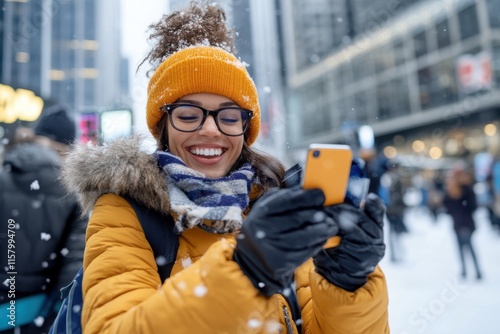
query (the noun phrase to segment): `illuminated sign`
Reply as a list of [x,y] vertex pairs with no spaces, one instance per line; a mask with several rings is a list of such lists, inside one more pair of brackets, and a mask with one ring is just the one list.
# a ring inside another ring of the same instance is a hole
[[99,140],[99,134],[98,130],[99,126],[99,118],[98,113],[80,113],[79,116],[79,121],[78,121],[80,133],[80,140],[82,143],[86,143],[90,142],[94,144],[97,144]]
[[492,72],[492,62],[491,57],[487,52],[482,52],[474,55],[468,54],[461,55],[457,60],[457,72],[458,78],[462,91],[466,93],[473,93],[482,90],[491,88],[493,83]]
[[363,125],[358,128],[358,138],[360,146],[360,148],[366,149],[370,149],[374,148],[375,140],[374,132],[371,126],[367,125]]
[[8,124],[13,123],[17,120],[28,121],[35,121],[40,115],[42,111],[44,103],[42,98],[35,95],[33,91],[24,89],[20,89],[14,90],[11,86],[0,84],[0,122],[6,123]]
[[100,116],[101,120],[101,132],[102,140],[105,144],[115,139],[122,137],[129,137],[132,133],[132,110],[122,109],[124,110],[117,110],[103,111]]

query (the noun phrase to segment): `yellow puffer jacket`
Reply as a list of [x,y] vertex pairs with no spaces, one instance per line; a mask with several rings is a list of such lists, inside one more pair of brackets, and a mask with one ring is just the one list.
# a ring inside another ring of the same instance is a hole
[[[84,259],[85,274],[83,283],[84,303],[82,314],[82,324],[85,334],[96,333],[297,333],[296,328],[286,319],[292,313],[281,294],[268,298],[262,296],[232,259],[235,242],[234,236],[210,234],[198,228],[184,231],[180,236],[176,262],[171,275],[165,282],[160,282],[154,256],[135,213],[126,200],[116,194],[134,194],[136,199],[156,210],[168,207],[158,195],[162,195],[162,178],[150,156],[139,151],[137,141],[123,141],[106,148],[80,147],[69,157],[63,176],[67,185],[80,196],[84,209],[93,208],[87,231],[87,241]],[[297,296],[302,309],[302,333],[329,333],[333,334],[362,333],[389,334],[387,308],[388,300],[385,278],[378,267],[364,286],[353,293],[337,288],[315,272],[312,261],[308,261],[296,270]],[[104,159],[108,155],[114,159]]]

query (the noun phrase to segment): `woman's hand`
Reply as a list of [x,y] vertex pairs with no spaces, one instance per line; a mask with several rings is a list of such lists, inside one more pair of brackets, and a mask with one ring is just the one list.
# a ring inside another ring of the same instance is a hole
[[314,256],[314,263],[316,267],[316,271],[324,277],[331,283],[339,287],[352,292],[364,285],[367,281],[369,274],[373,272],[375,268],[385,253],[383,225],[385,208],[378,196],[369,193],[363,208],[359,209],[349,204],[342,204],[325,207],[324,212],[336,222],[341,230],[338,235],[342,238],[340,244],[335,247],[324,249]]
[[286,288],[293,280],[293,274],[296,268],[319,251],[328,238],[336,233],[338,227],[323,211],[324,196],[321,190],[305,190],[298,188],[291,188],[272,191],[264,195],[256,202],[244,223],[241,231],[237,238],[237,244],[234,254],[234,259],[240,266],[243,271],[250,279],[255,287],[261,291],[264,295],[269,296]]

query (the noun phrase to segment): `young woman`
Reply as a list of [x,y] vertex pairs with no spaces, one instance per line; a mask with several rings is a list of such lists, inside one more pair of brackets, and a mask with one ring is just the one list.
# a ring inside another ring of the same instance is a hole
[[[363,210],[344,204],[323,208],[324,195],[320,190],[303,190],[299,188],[282,188],[284,169],[280,162],[251,148],[258,135],[260,127],[260,110],[256,88],[245,67],[233,54],[233,34],[226,29],[224,12],[218,6],[192,3],[187,10],[173,13],[152,26],[152,38],[157,42],[146,59],[153,65],[153,73],[149,83],[146,116],[149,129],[158,142],[158,151],[151,155],[141,151],[139,139],[121,140],[104,147],[80,146],[68,159],[64,175],[68,187],[78,194],[86,211],[92,211],[87,233],[84,267],[82,325],[85,333],[159,333],[168,331],[178,333],[296,333],[301,326],[304,333],[388,333],[386,280],[377,265],[384,254],[383,231],[383,206],[376,196],[369,195]],[[154,256],[135,213],[124,197],[130,197],[153,211],[165,213],[174,219],[179,242],[176,260],[169,278],[161,282]],[[301,319],[291,320],[292,308],[284,298],[296,292]],[[322,249],[327,239],[337,234],[343,239],[337,247]],[[339,225],[341,215],[353,223]]]

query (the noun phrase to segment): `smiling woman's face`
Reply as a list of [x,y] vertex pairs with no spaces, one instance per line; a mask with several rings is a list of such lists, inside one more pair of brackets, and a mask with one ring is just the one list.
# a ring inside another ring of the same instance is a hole
[[[220,132],[212,116],[208,116],[203,126],[200,130],[193,132],[182,132],[175,129],[168,120],[167,138],[169,151],[178,156],[191,168],[202,173],[207,177],[212,178],[216,178],[226,176],[239,157],[242,151],[244,140],[244,136],[227,136]],[[187,95],[179,99],[176,103],[187,103],[197,105],[209,110],[213,110],[229,106],[236,106],[238,105],[226,97],[220,95],[204,93],[193,94]]]

